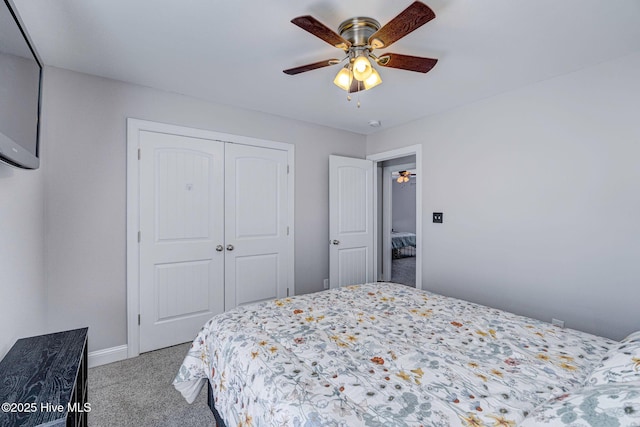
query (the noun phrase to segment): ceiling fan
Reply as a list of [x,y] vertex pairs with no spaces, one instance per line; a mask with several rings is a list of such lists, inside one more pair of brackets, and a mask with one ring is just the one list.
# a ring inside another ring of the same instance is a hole
[[416,176],[416,174],[411,171],[407,170],[403,170],[403,171],[394,172],[393,171],[392,176],[398,183],[402,183],[409,182],[410,178]]
[[370,59],[380,66],[425,73],[431,70],[437,63],[437,59],[390,53],[384,53],[379,56],[373,54],[374,50],[388,47],[398,40],[435,18],[435,12],[421,1],[416,1],[385,25],[381,27],[379,23],[374,19],[366,17],[355,17],[342,22],[337,33],[332,30],[311,16],[302,16],[292,19],[292,23],[339,49],[343,50],[347,55],[342,59],[330,59],[284,70],[286,74],[293,75],[337,64],[347,60],[346,64],[339,72],[334,81],[336,85],[350,93],[366,90],[376,86],[382,82],[379,74],[372,66]]

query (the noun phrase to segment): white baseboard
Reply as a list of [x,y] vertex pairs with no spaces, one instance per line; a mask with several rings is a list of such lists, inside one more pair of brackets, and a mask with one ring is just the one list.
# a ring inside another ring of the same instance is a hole
[[88,353],[88,367],[90,368],[127,359],[128,357],[128,349],[127,345],[119,346],[95,351]]

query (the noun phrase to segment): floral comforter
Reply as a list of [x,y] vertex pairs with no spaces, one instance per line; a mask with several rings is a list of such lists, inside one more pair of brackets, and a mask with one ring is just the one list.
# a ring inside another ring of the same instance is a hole
[[376,283],[348,287],[241,307],[216,316],[205,325],[194,341],[173,384],[191,403],[208,378],[212,384],[216,408],[228,426],[513,426],[522,421],[534,408],[553,397],[560,396],[580,386],[592,368],[615,342],[574,330],[557,328],[543,322],[396,284]]

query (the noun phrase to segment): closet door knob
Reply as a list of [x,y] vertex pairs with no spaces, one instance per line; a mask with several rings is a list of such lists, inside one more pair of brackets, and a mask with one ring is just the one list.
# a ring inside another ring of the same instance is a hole
[[340,241],[339,243],[339,240],[333,240],[332,243],[334,245],[339,245]]
[[230,244],[226,246],[226,248],[228,251],[232,251],[234,248],[234,246]]
[[224,250],[222,249],[224,249],[222,245],[217,245],[215,249],[216,249],[216,251],[220,252]]

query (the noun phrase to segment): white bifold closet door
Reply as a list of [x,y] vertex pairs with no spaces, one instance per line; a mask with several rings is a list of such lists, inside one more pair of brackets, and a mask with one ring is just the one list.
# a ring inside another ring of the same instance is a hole
[[191,341],[206,321],[214,315],[239,305],[286,295],[287,291],[287,169],[287,155],[285,151],[170,134],[143,131],[140,135],[141,158],[140,163],[140,353]]

